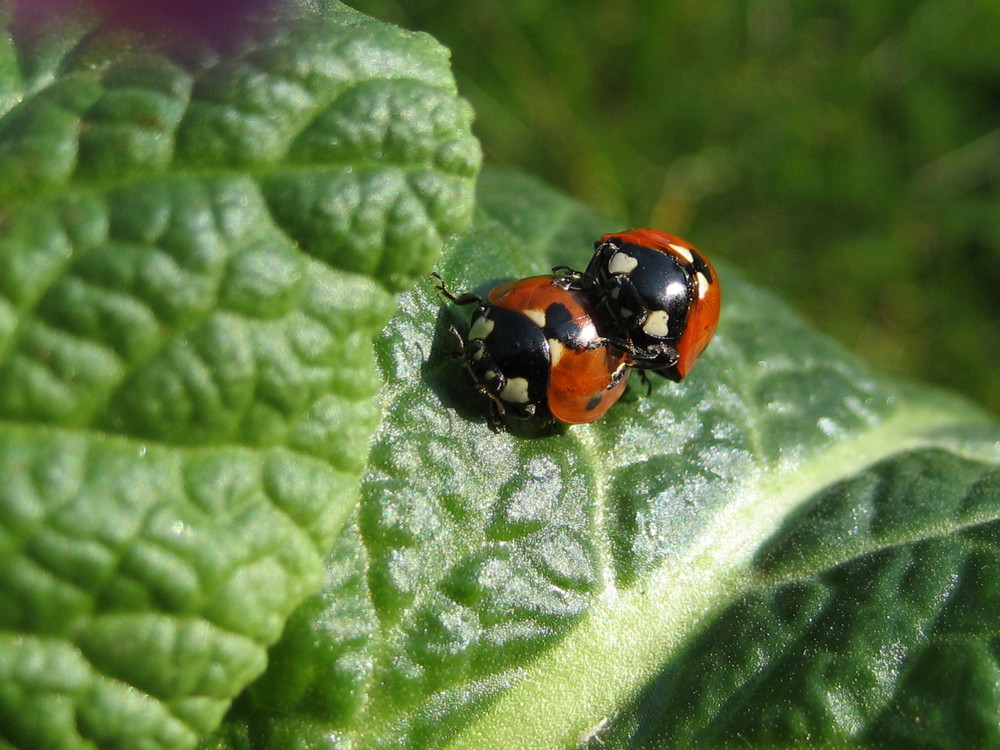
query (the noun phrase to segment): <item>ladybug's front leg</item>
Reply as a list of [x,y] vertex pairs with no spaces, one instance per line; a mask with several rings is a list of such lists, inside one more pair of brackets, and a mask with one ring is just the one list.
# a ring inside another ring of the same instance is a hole
[[477,295],[470,293],[465,293],[460,295],[456,295],[447,288],[446,283],[440,275],[435,272],[430,274],[432,277],[437,279],[439,283],[434,286],[439,290],[448,300],[455,304],[460,305],[476,304],[480,306],[485,306],[485,301]]
[[630,373],[631,366],[627,360],[622,361],[611,375],[610,381],[605,390],[611,390],[619,386],[624,378]]
[[588,291],[594,288],[596,284],[596,279],[589,273],[579,271],[564,265],[560,265],[552,268],[553,274],[557,274],[558,278],[553,281],[553,284],[563,289],[568,290]]
[[616,340],[609,338],[608,341],[629,355],[627,361],[629,365],[641,370],[651,370],[656,371],[673,367],[679,359],[679,353],[672,342],[660,342],[655,345],[651,344],[644,348],[637,347],[629,341]]

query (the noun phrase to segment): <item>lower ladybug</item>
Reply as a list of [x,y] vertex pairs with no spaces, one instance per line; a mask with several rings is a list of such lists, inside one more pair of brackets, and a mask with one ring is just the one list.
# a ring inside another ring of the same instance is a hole
[[590,312],[590,297],[585,291],[572,287],[573,280],[562,276],[544,275],[502,284],[491,290],[485,300],[474,294],[453,295],[441,282],[437,288],[450,300],[459,305],[476,304],[465,340],[452,326],[452,332],[460,341],[466,369],[478,390],[491,400],[494,421],[508,413],[527,418],[552,418],[569,424],[588,423],[598,420],[620,398],[625,389],[630,371],[626,363],[627,355],[600,335]]
[[607,335],[629,353],[629,365],[656,372],[677,382],[685,377],[711,339],[718,323],[721,301],[719,280],[711,263],[699,250],[682,238],[655,229],[635,229],[603,235],[595,244],[596,251],[584,273],[569,271],[592,296],[597,311],[608,326]]

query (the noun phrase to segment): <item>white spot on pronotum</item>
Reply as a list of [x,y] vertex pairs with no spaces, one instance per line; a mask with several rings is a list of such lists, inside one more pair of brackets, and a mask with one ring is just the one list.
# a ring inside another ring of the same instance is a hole
[[687,248],[673,243],[669,243],[668,246],[678,254],[685,259],[687,263],[694,263],[694,258],[692,252]]
[[489,370],[484,373],[484,378],[487,380],[494,380],[497,376],[497,372],[493,370]]
[[531,309],[526,309],[521,312],[540,328],[545,327],[546,319],[545,313],[543,310]]
[[477,319],[473,324],[470,329],[468,337],[471,339],[482,340],[488,337],[495,327],[495,322],[487,317],[483,316]]
[[550,356],[550,365],[553,369],[558,363],[562,357],[565,351],[565,347],[559,339],[551,338],[548,341]]
[[668,313],[664,310],[655,310],[650,312],[642,327],[644,332],[651,336],[663,338],[669,334],[669,318]]
[[610,297],[617,300],[619,297],[621,292],[621,288],[616,286],[612,289],[610,293]]
[[616,252],[610,259],[608,265],[608,271],[612,274],[630,274],[638,265],[638,259],[621,252]]
[[696,280],[698,291],[698,295],[699,299],[704,298],[708,292],[710,285],[710,283],[704,274],[700,270],[696,275]]
[[477,348],[471,355],[472,360],[478,362],[483,358],[485,349],[481,348]]
[[529,400],[529,383],[527,379],[522,377],[510,378],[500,393],[500,398],[511,403],[527,403]]
[[634,315],[633,311],[627,308],[622,307],[619,311],[621,316],[624,318],[630,318]]

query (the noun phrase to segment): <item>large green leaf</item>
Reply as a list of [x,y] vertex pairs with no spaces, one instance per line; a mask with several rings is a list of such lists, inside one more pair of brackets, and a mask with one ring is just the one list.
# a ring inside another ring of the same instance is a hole
[[379,419],[378,376],[370,343],[395,307],[394,292],[426,273],[438,257],[443,237],[466,226],[480,151],[470,132],[471,110],[456,94],[445,51],[427,36],[403,32],[328,1],[320,11],[308,3],[276,10],[234,56],[207,58],[157,52],[120,30],[96,31],[87,16],[47,19],[51,26],[0,41],[0,748],[184,748],[215,727],[235,695],[260,674],[289,614],[322,583],[323,557],[354,506],[370,433]]
[[[377,346],[385,414],[373,444],[358,511],[328,557],[325,590],[301,608],[272,654],[269,670],[248,690],[206,748],[499,748],[787,746],[812,740],[835,746],[993,746],[999,741],[995,634],[1000,624],[1000,429],[967,404],[940,393],[882,381],[829,340],[806,329],[786,307],[723,266],[724,311],[717,338],[690,378],[678,385],[658,379],[648,397],[638,388],[597,424],[554,430],[490,430],[487,404],[463,382],[447,326],[464,324],[469,311],[453,309],[426,280],[406,296]],[[475,226],[448,249],[439,270],[459,289],[486,290],[494,281],[544,271],[554,263],[584,264],[597,234],[619,228],[526,178],[492,172],[481,181]]]

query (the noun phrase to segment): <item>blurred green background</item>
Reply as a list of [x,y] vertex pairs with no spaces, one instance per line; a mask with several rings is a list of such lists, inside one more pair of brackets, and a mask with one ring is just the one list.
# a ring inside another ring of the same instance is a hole
[[657,227],[686,236],[714,257],[724,258],[791,302],[818,326],[881,369],[949,385],[1000,411],[1000,4],[997,0],[845,1],[772,0],[651,2],[602,0],[495,0],[453,1],[353,0],[352,5],[378,18],[429,32],[451,49],[460,88],[477,110],[477,129],[490,163],[521,168],[567,190],[623,225]]

